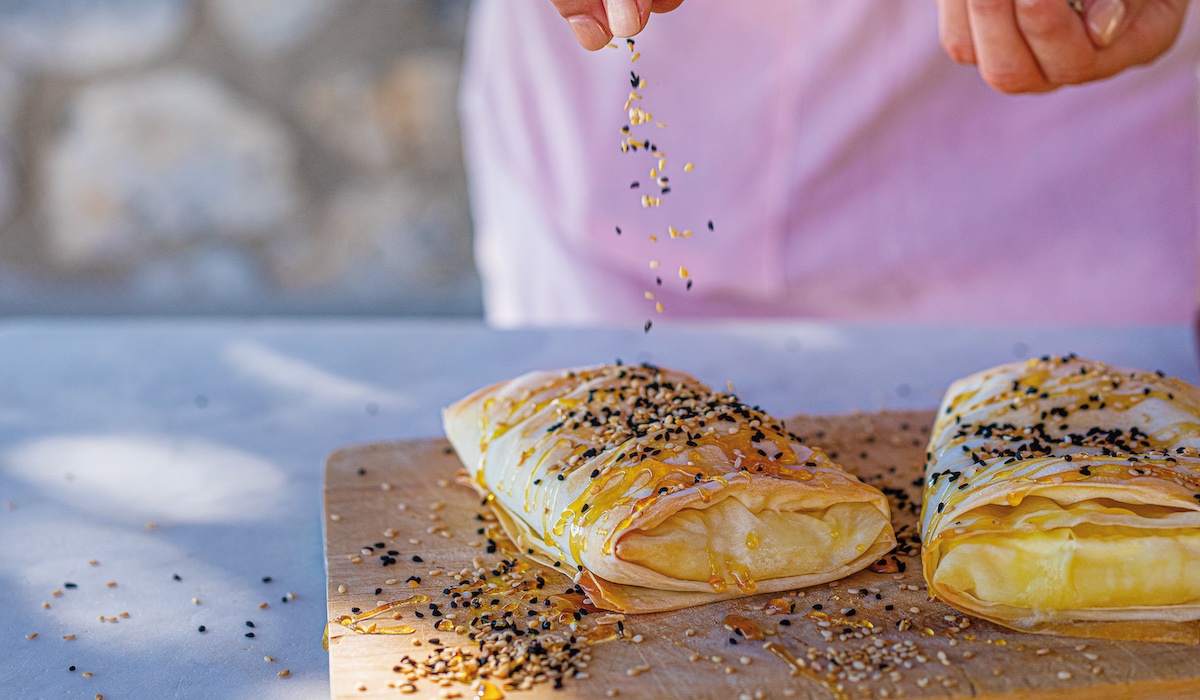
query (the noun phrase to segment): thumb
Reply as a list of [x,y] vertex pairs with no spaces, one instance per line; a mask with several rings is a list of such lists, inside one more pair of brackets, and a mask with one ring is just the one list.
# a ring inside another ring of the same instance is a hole
[[619,37],[631,37],[639,33],[645,26],[649,18],[651,0],[605,0],[604,4],[610,30],[613,35]]
[[1128,25],[1130,19],[1145,2],[1136,0],[1085,0],[1083,16],[1093,43],[1099,48],[1104,48],[1112,44]]

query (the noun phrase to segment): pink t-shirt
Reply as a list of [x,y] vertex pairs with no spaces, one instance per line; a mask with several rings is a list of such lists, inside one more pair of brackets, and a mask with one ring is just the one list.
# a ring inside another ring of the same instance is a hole
[[[1112,80],[1043,95],[1005,96],[988,89],[973,68],[953,64],[938,45],[934,2],[862,0],[688,0],[677,12],[655,16],[636,42],[642,57],[633,65],[625,45],[591,54],[581,49],[548,0],[483,0],[474,6],[463,91],[466,149],[488,319],[498,325],[668,322],[683,318],[778,317],[929,322],[1177,323],[1190,320],[1196,307],[1200,24],[1191,18],[1175,48],[1151,67],[1130,70]],[[620,152],[631,68],[647,80],[640,105],[668,126],[634,128],[666,154],[670,191],[659,208],[642,208],[641,196],[659,191],[650,177],[651,155]],[[667,227],[695,232],[689,239],[670,239]],[[678,268],[685,267],[695,285],[688,291]]]

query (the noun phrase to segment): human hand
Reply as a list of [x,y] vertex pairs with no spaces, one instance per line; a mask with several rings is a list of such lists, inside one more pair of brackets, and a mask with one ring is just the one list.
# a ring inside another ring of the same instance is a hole
[[614,36],[631,37],[637,34],[646,26],[651,12],[659,13],[674,10],[685,0],[551,0],[561,15],[566,19],[580,44],[588,50],[597,50],[607,45]]
[[1184,21],[1188,0],[1082,0],[1082,16],[1073,9],[1069,0],[938,0],[941,46],[958,63],[976,65],[985,83],[1004,93],[1045,92],[1067,85],[1104,79],[1133,66],[1152,62],[1172,46]]

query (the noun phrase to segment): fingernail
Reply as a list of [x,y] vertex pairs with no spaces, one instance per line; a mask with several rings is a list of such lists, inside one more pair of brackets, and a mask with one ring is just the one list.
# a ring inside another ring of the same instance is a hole
[[637,34],[641,29],[641,20],[636,0],[607,0],[605,2],[610,29],[616,37],[631,37]]
[[590,16],[584,15],[570,17],[568,21],[579,43],[586,49],[594,50],[602,47],[608,43],[609,37],[597,20]]
[[1097,0],[1087,12],[1087,22],[1090,30],[1100,46],[1109,46],[1117,35],[1122,26],[1127,13],[1127,9],[1124,0]]

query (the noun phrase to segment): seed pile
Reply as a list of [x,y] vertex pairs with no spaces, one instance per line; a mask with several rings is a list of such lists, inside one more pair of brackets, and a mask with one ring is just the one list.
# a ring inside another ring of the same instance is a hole
[[[583,589],[554,575],[517,559],[515,548],[490,513],[476,513],[476,520],[483,524],[476,531],[489,552],[503,557],[490,565],[475,557],[471,566],[454,573],[437,571],[438,576],[451,575],[454,583],[429,596],[422,594],[382,604],[366,612],[352,607],[353,615],[343,615],[330,621],[359,634],[387,634],[414,635],[416,628],[406,624],[380,624],[377,619],[403,620],[407,614],[422,620],[436,620],[434,627],[439,636],[412,640],[412,646],[434,646],[433,652],[422,655],[405,654],[392,669],[404,679],[397,687],[403,692],[415,692],[417,680],[428,680],[442,687],[488,681],[501,691],[526,690],[546,683],[560,689],[568,679],[585,679],[592,654],[586,650],[593,644],[620,638],[632,640],[635,635],[624,627],[623,616],[602,615],[594,625],[587,617],[599,612],[587,604]],[[420,555],[411,556],[413,563],[425,563]],[[383,592],[383,587],[374,589],[377,596]]]

